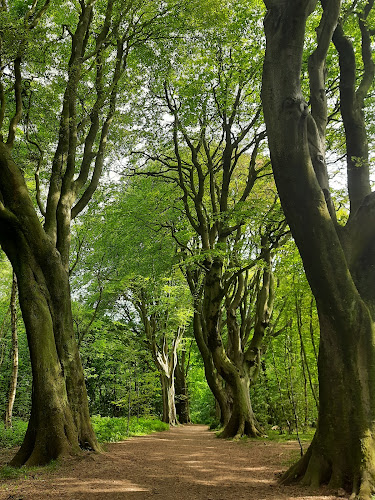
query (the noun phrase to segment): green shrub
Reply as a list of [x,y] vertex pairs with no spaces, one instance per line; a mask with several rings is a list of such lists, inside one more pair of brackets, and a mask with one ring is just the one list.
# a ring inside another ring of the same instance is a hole
[[3,422],[0,422],[0,448],[9,448],[21,445],[23,441],[27,428],[28,423],[19,419],[13,419],[13,424],[12,428],[6,429]]
[[128,422],[127,418],[121,417],[109,417],[93,416],[92,421],[95,432],[99,442],[114,442],[126,439],[130,436],[150,434],[149,433],[163,431],[169,429],[169,425],[160,421],[160,420],[149,418],[138,418],[134,417],[130,418],[129,433],[128,435]]
[[[128,438],[129,436],[144,435],[169,429],[169,425],[153,418],[139,418],[133,417],[130,419],[129,434],[128,436],[128,425],[127,418],[104,417],[98,416],[93,416],[92,421],[95,432],[98,438],[99,442],[116,442]],[[0,448],[9,448],[21,445],[25,435],[28,423],[18,419],[14,419],[13,423],[13,427],[9,429],[5,429],[4,423],[0,422]]]

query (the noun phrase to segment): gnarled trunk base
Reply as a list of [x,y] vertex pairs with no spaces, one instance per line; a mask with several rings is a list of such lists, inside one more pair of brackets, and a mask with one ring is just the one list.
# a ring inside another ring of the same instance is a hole
[[327,484],[331,489],[343,489],[351,493],[350,500],[371,500],[375,491],[375,443],[372,437],[363,439],[362,461],[359,467],[354,464],[350,464],[347,456],[342,455],[342,460],[332,462],[329,457],[325,454],[318,436],[316,436],[304,456],[283,475],[280,482],[286,485],[299,482],[298,483],[316,488],[323,484]]
[[231,415],[229,420],[219,435],[222,438],[235,438],[243,436],[254,437],[259,437],[261,434],[260,427],[253,412],[249,392],[250,380],[248,376],[236,376],[230,385],[233,398],[233,406]]
[[351,499],[370,500],[375,492],[375,430],[374,383],[373,343],[374,333],[369,312],[358,304],[354,313],[356,336],[352,335],[353,326],[339,324],[327,315],[320,313],[321,339],[318,363],[320,387],[320,402],[318,427],[312,443],[304,456],[284,474],[281,480],[285,485],[296,481],[314,487],[327,483],[332,488],[342,488],[351,493]]

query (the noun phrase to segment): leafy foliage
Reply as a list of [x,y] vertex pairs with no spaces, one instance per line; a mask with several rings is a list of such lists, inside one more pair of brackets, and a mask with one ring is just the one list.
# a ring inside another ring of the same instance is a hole
[[157,432],[164,431],[169,429],[169,425],[156,419],[132,417],[129,422],[126,418],[118,418],[102,417],[97,415],[92,417],[92,420],[95,432],[98,438],[99,442],[114,442],[123,440],[133,436],[149,434],[153,432]]

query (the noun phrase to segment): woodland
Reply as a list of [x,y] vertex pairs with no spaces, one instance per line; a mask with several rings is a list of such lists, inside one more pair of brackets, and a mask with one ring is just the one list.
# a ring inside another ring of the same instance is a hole
[[13,467],[42,465],[83,450],[102,450],[97,436],[99,419],[121,419],[129,434],[130,421],[159,419],[170,426],[191,423],[208,424],[220,438],[262,437],[268,433],[299,437],[309,433],[312,443],[301,451],[301,458],[280,478],[281,482],[344,489],[352,499],[370,500],[375,490],[375,198],[373,190],[374,133],[375,17],[374,0],[82,0],[0,0],[0,413],[6,430],[28,425],[21,445],[10,463]]

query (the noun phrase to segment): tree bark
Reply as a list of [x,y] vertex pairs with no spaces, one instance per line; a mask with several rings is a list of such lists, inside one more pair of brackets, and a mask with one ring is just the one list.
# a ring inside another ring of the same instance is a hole
[[[339,227],[331,213],[329,204],[314,168],[316,157],[310,157],[308,123],[312,119],[302,95],[300,81],[304,36],[306,21],[317,2],[306,1],[300,2],[286,1],[280,9],[277,2],[266,1],[268,11],[265,21],[267,44],[264,66],[262,97],[272,163],[283,208],[302,257],[306,273],[317,304],[321,335],[318,363],[320,400],[318,428],[306,455],[282,477],[285,483],[300,480],[305,484],[316,486],[326,482],[332,487],[342,487],[352,491],[352,498],[369,500],[375,489],[375,460],[374,423],[375,419],[374,302],[373,286],[368,283],[373,277],[375,236],[373,231],[374,223],[373,195],[368,194],[367,182],[362,182],[367,168],[359,170],[353,190],[349,189],[352,213],[345,228]],[[340,2],[323,2],[326,27],[322,29],[318,43],[320,47],[323,35],[330,41],[338,19]],[[349,184],[353,181],[350,171],[348,179]],[[360,164],[365,166],[367,158]]]
[[180,424],[186,424],[191,422],[190,417],[190,408],[189,395],[186,376],[185,367],[185,351],[182,351],[181,355],[178,355],[177,362],[175,370],[175,377],[176,399],[176,410],[178,418]]
[[227,377],[227,380],[231,380],[230,385],[233,396],[233,402],[231,415],[229,420],[222,431],[219,436],[225,438],[247,436],[257,437],[261,434],[259,425],[253,412],[250,397],[250,377],[247,370],[240,373],[233,372],[231,377]]
[[19,360],[18,359],[18,343],[17,320],[17,282],[14,272],[13,277],[12,286],[10,306],[11,318],[12,344],[12,367],[11,378],[9,386],[8,401],[5,416],[5,427],[8,428],[12,427],[12,418],[13,408],[15,400],[17,387],[18,371]]
[[[251,349],[245,353],[242,345],[237,323],[235,317],[237,307],[227,311],[228,319],[228,334],[232,339],[230,349],[226,350],[223,344],[221,333],[222,297],[221,281],[222,263],[216,258],[207,274],[204,287],[204,299],[202,309],[207,332],[207,346],[210,351],[216,369],[229,387],[233,400],[230,417],[223,430],[220,434],[221,437],[235,437],[245,435],[255,437],[261,435],[259,427],[252,410],[250,399],[250,368],[254,364],[254,359],[247,359],[246,354],[250,355]],[[257,350],[252,352],[256,354]]]
[[25,439],[19,451],[11,462],[15,466],[44,464],[67,453],[76,453],[81,448],[99,449],[90,421],[82,367],[73,332],[73,325],[70,307],[70,293],[68,277],[61,264],[58,256],[52,252],[44,254],[49,258],[40,265],[25,241],[17,246],[16,255],[11,252],[8,243],[2,244],[12,263],[18,279],[19,299],[29,345],[33,378],[32,403],[31,415]]
[[177,425],[177,418],[175,400],[175,394],[174,373],[170,376],[166,375],[165,373],[161,373],[160,375],[162,391],[163,405],[163,416],[162,421],[171,425]]
[[[205,377],[209,387],[220,409],[220,423],[221,427],[225,426],[229,421],[231,413],[231,400],[229,400],[228,395],[223,386],[223,380],[218,373],[213,361],[212,353],[210,351],[205,340],[202,327],[202,314],[195,308],[193,322],[193,329],[198,348],[201,354],[204,365]],[[197,302],[195,307],[199,307]]]

